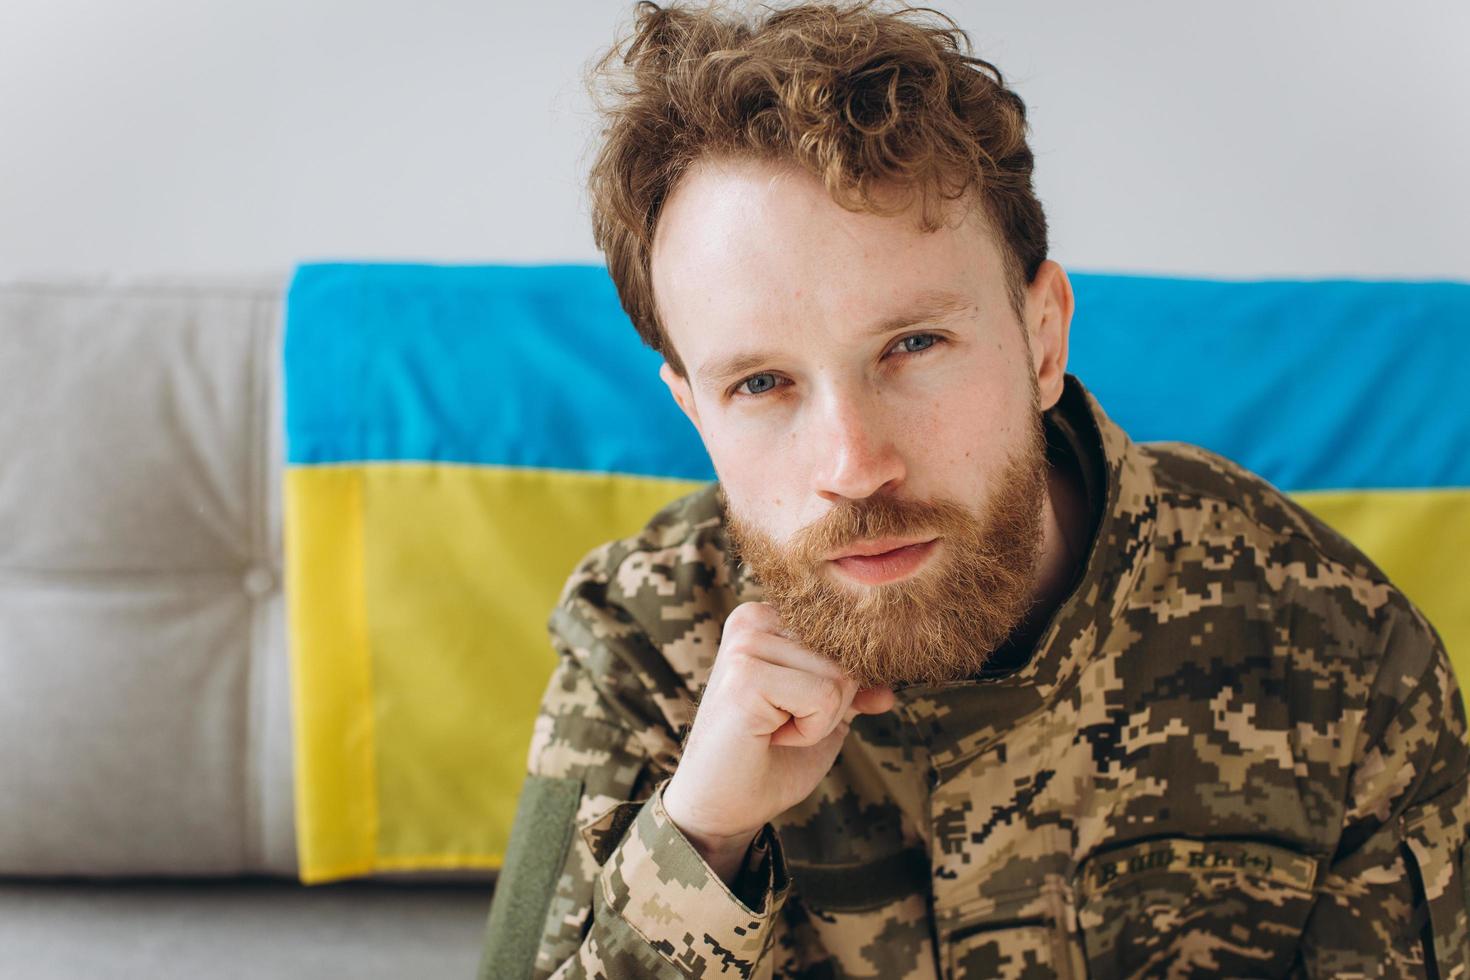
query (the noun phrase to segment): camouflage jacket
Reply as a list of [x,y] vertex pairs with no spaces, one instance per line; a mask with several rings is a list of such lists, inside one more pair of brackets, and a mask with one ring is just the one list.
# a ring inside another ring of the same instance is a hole
[[729,555],[712,485],[661,510],[639,535],[595,549],[574,572],[548,625],[560,659],[544,695],[505,864],[493,897],[480,973],[484,978],[903,978],[1208,976],[1467,977],[1467,822],[1470,816],[1463,700],[1439,637],[1418,610],[1355,547],[1260,478],[1216,454],[1182,443],[1133,443],[1074,377],[1047,422],[1095,460],[1096,521],[1085,566],[1031,654],[1010,671],[934,686],[899,686],[892,712],[858,716],[833,768],[807,799],[761,829],[733,890],[718,878],[669,819],[660,803],[732,608],[762,593]]

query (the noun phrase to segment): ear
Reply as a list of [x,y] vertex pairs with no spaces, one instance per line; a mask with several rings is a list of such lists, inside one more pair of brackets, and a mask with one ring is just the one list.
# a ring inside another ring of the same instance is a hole
[[700,426],[697,409],[695,405],[691,387],[687,379],[675,372],[665,360],[659,370],[659,375],[670,391],[675,401],[703,438]]
[[1064,268],[1052,260],[1044,260],[1027,291],[1026,306],[1026,328],[1030,341],[1042,412],[1051,408],[1061,397],[1066,370],[1070,324],[1074,308],[1074,295]]

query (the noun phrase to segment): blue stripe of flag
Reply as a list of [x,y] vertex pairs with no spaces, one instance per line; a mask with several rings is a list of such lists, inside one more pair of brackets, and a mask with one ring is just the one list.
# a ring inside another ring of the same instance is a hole
[[449,266],[378,264],[315,264],[298,267],[287,296],[285,350],[287,457],[291,465],[355,461],[418,460],[626,473],[705,480],[715,476],[696,431],[675,405],[657,374],[661,359],[641,343],[620,306],[610,278],[601,266]]
[[1470,285],[1450,282],[1381,282],[1346,280],[1237,282],[1109,275],[1073,275],[1075,302],[1069,366],[1135,440],[1176,439],[1199,444],[1240,462],[1285,490],[1470,487],[1470,359]]
[[[322,262],[298,267],[288,292],[285,349],[287,452],[291,464],[417,460],[612,472],[706,480],[715,476],[700,441],[657,377],[660,359],[637,340],[602,266],[470,266]],[[1239,282],[1076,273],[1069,367],[1097,396],[1106,411],[1137,440],[1178,439],[1201,444],[1237,460],[1286,490],[1470,486],[1470,414],[1463,401],[1470,377],[1463,349],[1470,338],[1470,285],[1445,282],[1285,281]]]

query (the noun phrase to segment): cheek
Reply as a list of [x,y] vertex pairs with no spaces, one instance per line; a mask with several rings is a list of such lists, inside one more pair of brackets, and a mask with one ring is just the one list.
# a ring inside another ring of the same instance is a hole
[[950,494],[967,498],[973,502],[981,497],[993,474],[1005,464],[1024,436],[1027,406],[1017,402],[1010,392],[998,385],[962,383],[948,386],[924,401],[921,413],[916,413],[908,424],[918,435],[911,444],[916,463]]
[[807,474],[794,434],[768,435],[748,430],[733,432],[727,430],[713,438],[707,433],[706,445],[717,475],[733,508],[747,520],[779,541],[785,541],[799,523],[796,512],[802,503],[802,490]]

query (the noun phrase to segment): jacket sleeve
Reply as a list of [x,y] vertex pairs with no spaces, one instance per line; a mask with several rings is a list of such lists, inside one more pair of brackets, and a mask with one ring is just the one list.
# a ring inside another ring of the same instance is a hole
[[1470,780],[1467,776],[1466,718],[1461,693],[1440,639],[1419,612],[1411,607],[1388,630],[1388,653],[1366,704],[1363,751],[1357,755],[1350,783],[1343,836],[1323,879],[1302,941],[1303,972],[1314,977],[1362,976],[1470,978],[1470,919],[1467,915],[1470,851],[1466,844],[1470,813]]
[[[732,893],[665,814],[661,794],[672,773],[652,760],[644,738],[629,723],[639,707],[610,701],[611,685],[598,683],[572,650],[589,635],[565,639],[552,629],[560,656],[538,711],[525,778],[504,861],[492,899],[479,973],[481,980],[557,977],[615,980],[728,976],[750,978],[768,969],[774,926],[791,883],[774,829],[768,823],[754,841]],[[628,698],[626,676],[612,699]]]

